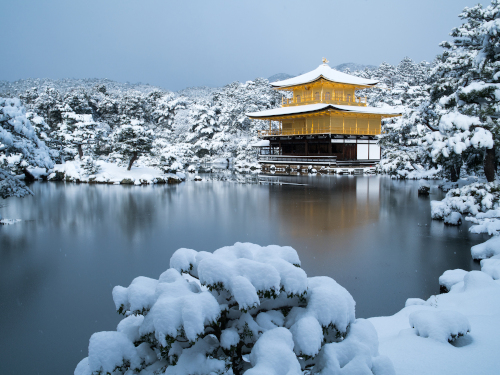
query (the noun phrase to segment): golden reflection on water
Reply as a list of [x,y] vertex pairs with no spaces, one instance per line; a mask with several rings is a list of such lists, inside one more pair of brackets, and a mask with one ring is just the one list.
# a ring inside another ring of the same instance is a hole
[[270,194],[268,203],[271,210],[276,212],[276,219],[281,235],[288,235],[295,238],[308,237],[315,233],[320,233],[325,236],[348,232],[378,221],[380,210],[380,178],[368,178],[344,177],[350,179],[345,183],[339,184],[333,189],[320,189],[316,186],[298,189],[283,187],[278,194]]

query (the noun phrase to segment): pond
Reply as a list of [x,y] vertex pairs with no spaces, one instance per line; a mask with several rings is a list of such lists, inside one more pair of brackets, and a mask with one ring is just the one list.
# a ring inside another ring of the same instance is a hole
[[332,277],[352,294],[356,302],[356,317],[367,317],[393,314],[402,308],[408,297],[426,298],[439,292],[438,277],[447,269],[479,269],[479,265],[471,260],[470,247],[487,239],[484,235],[469,234],[467,223],[459,227],[446,227],[443,223],[430,220],[430,200],[442,199],[444,195],[433,181],[430,197],[417,197],[418,182],[393,180],[378,176],[322,176],[262,177],[272,181],[288,182],[294,184],[240,184],[232,182],[190,181],[177,185],[123,186],[38,182],[30,185],[36,196],[21,199],[13,198],[1,202],[0,212],[4,217],[23,219],[19,224],[0,226],[0,359],[3,374],[71,374],[79,361],[87,355],[88,341],[93,332],[115,329],[121,317],[115,312],[111,291],[115,285],[128,286],[137,275],[156,278],[169,267],[169,257],[180,247],[211,251],[236,242],[289,245],[296,249],[308,276],[326,275]]

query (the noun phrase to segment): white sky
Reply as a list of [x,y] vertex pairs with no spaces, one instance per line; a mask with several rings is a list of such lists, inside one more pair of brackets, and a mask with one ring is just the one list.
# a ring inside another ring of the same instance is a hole
[[1,37],[0,80],[12,81],[23,78],[106,78],[124,82],[143,82],[173,90],[194,86],[221,86],[236,80],[243,81],[280,73],[298,74],[315,69],[321,62],[322,57],[329,58],[331,66],[346,62],[379,65],[383,60],[396,65],[406,55],[416,61],[431,60],[442,50],[438,45],[441,41],[450,39],[448,35],[452,28],[461,25],[458,15],[464,7],[476,5],[474,0],[300,0],[252,0],[98,0],[0,0],[0,33]]

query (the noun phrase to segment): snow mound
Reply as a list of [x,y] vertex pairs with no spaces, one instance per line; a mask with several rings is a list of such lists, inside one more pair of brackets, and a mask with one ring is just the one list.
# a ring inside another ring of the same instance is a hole
[[446,293],[450,291],[453,285],[463,281],[464,277],[469,272],[461,269],[456,269],[454,270],[448,270],[443,273],[439,278],[440,291],[443,293]]
[[481,260],[480,264],[481,266],[481,271],[489,275],[495,280],[496,280],[500,279],[500,255],[497,255],[489,259],[485,259]]
[[431,338],[443,342],[451,342],[460,337],[470,332],[470,325],[468,319],[462,314],[456,311],[441,311],[421,310],[410,313],[409,320],[410,324],[418,336]]
[[473,259],[484,259],[489,258],[493,256],[500,255],[500,236],[495,236],[483,243],[476,245],[471,248],[471,254]]

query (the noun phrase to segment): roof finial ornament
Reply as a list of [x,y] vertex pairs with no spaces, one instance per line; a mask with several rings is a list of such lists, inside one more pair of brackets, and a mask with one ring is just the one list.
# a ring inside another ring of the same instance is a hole
[[330,62],[324,57],[322,59],[323,64],[325,65]]

